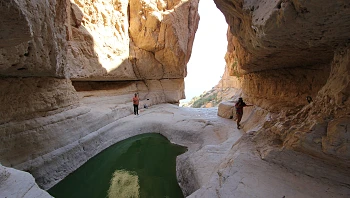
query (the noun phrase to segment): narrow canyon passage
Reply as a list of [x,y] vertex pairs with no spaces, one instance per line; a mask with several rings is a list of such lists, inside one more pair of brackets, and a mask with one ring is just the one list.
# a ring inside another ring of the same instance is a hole
[[214,1],[205,1],[203,0],[199,2],[198,9],[200,19],[194,40],[191,56],[187,65],[187,75],[185,78],[185,92],[186,98],[180,101],[180,106],[185,103],[189,103],[193,97],[198,97],[206,91],[210,90],[218,84],[224,74],[225,66],[225,59],[224,59],[228,43],[226,36],[228,26],[222,13],[216,7]]
[[[198,12],[199,0],[68,0],[64,1],[28,0],[0,0],[0,193],[0,197],[52,197],[47,191],[92,158],[116,143],[138,135],[152,132],[161,134],[173,144],[184,146],[189,150],[176,158],[176,179],[184,197],[325,197],[350,198],[350,92],[350,2],[343,0],[293,0],[271,1],[213,0],[217,9],[221,11],[228,28],[225,38],[228,43],[224,57],[225,67],[220,83],[201,97],[200,106],[214,108],[182,108],[177,105],[185,96],[185,78],[189,70],[188,66],[200,17]],[[242,127],[239,131],[234,121],[236,114],[235,103],[240,96],[251,106],[244,109]],[[132,98],[136,92],[140,100],[139,116],[134,116]],[[217,50],[204,46],[207,51]]]

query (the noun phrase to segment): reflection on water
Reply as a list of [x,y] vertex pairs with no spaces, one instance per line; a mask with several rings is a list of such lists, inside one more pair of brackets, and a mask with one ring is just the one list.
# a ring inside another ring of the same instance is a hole
[[138,198],[139,196],[139,188],[138,177],[135,172],[131,172],[123,170],[116,170],[113,175],[108,192],[108,197],[111,198],[127,197],[134,198]]
[[64,179],[59,183],[48,191],[52,195],[58,198],[67,198],[72,197],[76,198],[83,197],[95,198],[116,197],[120,198],[127,197],[138,197],[143,198],[156,197],[172,197],[176,198],[183,197],[182,191],[178,185],[176,177],[176,156],[185,152],[187,148],[172,144],[164,137],[158,134],[142,134],[120,142],[108,148],[92,158],[82,166]]

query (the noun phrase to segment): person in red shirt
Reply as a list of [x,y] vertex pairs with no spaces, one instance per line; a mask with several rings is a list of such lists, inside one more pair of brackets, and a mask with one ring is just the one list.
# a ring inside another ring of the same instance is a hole
[[239,101],[235,104],[237,119],[237,128],[240,129],[240,122],[242,118],[243,114],[243,108],[247,106],[254,106],[252,105],[248,105],[244,102],[242,98],[241,97],[237,100]]
[[139,99],[137,95],[137,94],[136,92],[132,100],[133,101],[134,113],[136,115],[140,115],[138,113]]

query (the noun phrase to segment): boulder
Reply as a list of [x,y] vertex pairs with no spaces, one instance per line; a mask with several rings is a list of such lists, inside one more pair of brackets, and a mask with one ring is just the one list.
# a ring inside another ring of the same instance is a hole
[[235,103],[232,101],[227,101],[225,102],[221,102],[218,107],[218,111],[217,115],[221,117],[231,119],[235,117],[234,108]]
[[12,168],[5,167],[0,164],[0,197],[14,197],[33,198],[31,197],[40,198],[52,198],[49,193],[39,188],[39,187],[36,183],[34,177],[30,174],[26,172],[17,170]]

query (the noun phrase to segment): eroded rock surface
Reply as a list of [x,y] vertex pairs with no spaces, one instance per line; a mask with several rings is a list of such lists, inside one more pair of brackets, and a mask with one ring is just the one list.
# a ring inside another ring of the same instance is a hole
[[[303,1],[299,0],[269,1],[215,0],[217,6],[224,14],[229,26],[228,36],[229,44],[225,59],[227,63],[223,79],[220,83],[222,88],[234,88],[233,96],[243,96],[245,101],[256,106],[246,110],[242,121],[243,129],[250,132],[240,140],[242,132],[236,131],[234,122],[228,119],[218,118],[216,110],[189,110],[170,105],[162,105],[144,111],[143,104],[150,106],[161,103],[176,103],[184,97],[184,79],[199,18],[197,11],[198,0],[166,1],[125,0],[108,2],[100,0],[93,1],[71,0],[54,1],[4,0],[0,2],[0,27],[5,30],[0,33],[0,102],[0,160],[2,164],[31,172],[41,187],[47,189],[105,148],[121,140],[141,133],[160,132],[173,142],[190,147],[189,151],[178,159],[178,178],[185,195],[196,197],[259,197],[287,196],[314,197],[349,197],[349,126],[349,60],[350,55],[348,34],[350,25],[349,3],[344,1]],[[141,95],[141,118],[132,116],[131,96],[137,92]],[[313,101],[306,101],[308,95]],[[226,113],[218,113],[226,118]]]
[[311,1],[294,0],[288,1],[265,1],[251,0],[247,1],[237,0],[232,0],[228,2],[220,0],[214,0],[218,8],[223,12],[230,27],[230,31],[236,38],[236,44],[237,56],[240,68],[246,72],[257,71],[290,67],[302,67],[307,68],[311,66],[329,64],[333,57],[334,50],[341,45],[348,42],[347,32],[350,24],[349,6],[349,2],[319,1],[315,0]]
[[[186,65],[191,55],[192,46],[199,19],[198,11],[198,0],[155,1],[133,0],[109,1],[97,0],[64,0],[60,1],[0,0],[0,40],[0,133],[0,162],[4,165],[30,171],[34,170],[34,175],[42,186],[56,177],[61,178],[82,164],[82,160],[68,160],[74,168],[66,170],[58,169],[57,161],[47,162],[52,158],[43,157],[50,154],[59,155],[61,149],[76,142],[117,119],[131,115],[131,99],[134,93],[138,93],[143,105],[149,106],[161,103],[177,103],[184,98],[184,78],[187,73]],[[46,178],[47,173],[54,169],[58,170],[52,178]],[[37,169],[46,163],[55,164],[51,168]],[[97,106],[102,100],[109,107],[105,109]],[[93,108],[86,108],[86,104],[93,105]],[[41,179],[38,175],[44,175]]]
[[67,1],[59,1],[55,4],[51,4],[47,1],[42,1],[16,0],[6,1],[2,0],[0,4],[1,13],[0,17],[2,30],[0,34],[0,75],[16,77],[21,76],[40,76],[61,77],[64,75],[63,71],[66,64],[66,47],[64,27],[62,20],[66,16],[62,14],[62,5]]
[[[199,0],[183,1],[145,1],[141,0],[121,1],[93,1],[67,0],[50,2],[44,1],[12,0],[10,1],[1,1],[0,27],[5,30],[0,33],[0,100],[2,105],[0,109],[0,137],[3,147],[0,151],[1,161],[4,165],[13,166],[30,160],[67,144],[81,137],[72,135],[73,139],[65,138],[66,131],[58,129],[61,124],[69,124],[73,120],[83,116],[91,110],[81,108],[81,100],[85,97],[97,96],[106,97],[125,95],[124,103],[131,100],[133,94],[138,92],[141,100],[145,100],[148,106],[160,103],[177,103],[184,98],[184,78],[186,74],[186,65],[190,57],[195,33],[197,29],[199,18],[197,10]],[[62,139],[52,144],[54,148],[44,143],[40,147],[35,146],[37,142],[44,142],[54,136],[61,136]],[[51,116],[50,124],[43,126],[41,120]],[[31,119],[37,119],[35,123],[27,123]],[[90,132],[86,131],[83,136]],[[85,125],[94,128],[92,125]],[[105,122],[100,123],[104,126]]]
[[198,12],[198,0],[186,1],[128,1],[124,0],[111,2],[97,1],[64,0],[50,4],[44,1],[13,0],[8,2],[3,1],[1,5],[2,15],[1,24],[6,31],[1,32],[0,65],[0,71],[2,76],[51,76],[60,77],[64,76],[72,79],[97,80],[136,80],[174,78],[183,79],[186,75],[186,65],[191,54],[192,46],[199,19]]
[[225,118],[231,119],[236,116],[235,113],[235,105],[234,107],[235,103],[233,101],[229,101],[227,102],[223,102],[219,104],[218,109],[218,116]]
[[[281,156],[274,156],[275,162],[271,163],[267,160],[262,160],[254,145],[250,140],[246,141],[250,136],[246,134],[235,144],[229,149],[225,149],[225,146],[219,145],[214,148],[220,153],[214,157],[218,158],[223,153],[227,152],[224,158],[219,160],[222,162],[212,174],[210,180],[203,186],[188,197],[192,198],[197,197],[261,197],[320,197],[324,198],[331,197],[346,197],[350,195],[350,191],[347,185],[349,183],[348,170],[334,170],[332,166],[327,165],[305,154],[295,152],[285,153],[276,150],[276,154],[281,154]],[[209,160],[203,158],[215,159],[210,153],[214,149],[208,149],[205,156],[201,156],[202,160],[197,160],[197,166],[201,167],[200,163],[205,163]],[[325,174],[328,179],[322,178]],[[283,162],[283,165],[276,161]]]
[[190,56],[193,42],[199,19],[197,11],[198,5],[198,0],[194,1],[146,1],[140,0],[124,1],[115,1],[112,5],[103,1],[84,1],[76,0],[71,3],[67,9],[68,21],[67,19],[69,65],[66,74],[74,79],[117,80],[149,80],[169,78],[176,78],[183,79],[186,75],[186,65]]
[[33,78],[4,78],[0,79],[0,101],[2,105],[0,107],[0,125],[10,121],[27,119],[36,116],[45,116],[66,110],[77,104],[79,99],[77,94],[70,80],[53,78],[42,78],[37,77]]
[[[224,14],[229,25],[228,38],[229,44],[227,53],[225,57],[226,63],[225,75],[228,83],[237,81],[241,83],[231,83],[231,86],[242,90],[241,95],[249,102],[272,113],[262,128],[258,132],[256,138],[264,144],[270,144],[278,147],[283,146],[323,158],[348,167],[350,157],[345,157],[349,151],[349,138],[346,131],[350,109],[348,108],[349,82],[349,41],[346,35],[350,27],[350,21],[349,2],[319,1],[302,1],[298,0],[284,1],[246,1],[236,0],[228,1],[215,0],[216,5]],[[268,154],[262,150],[263,155]],[[311,101],[307,101],[308,96]]]
[[51,196],[45,191],[39,188],[35,181],[34,177],[28,173],[11,168],[3,167],[5,166],[0,165],[0,196],[3,197],[18,197],[29,198],[33,197],[40,198],[49,198],[53,197]]

